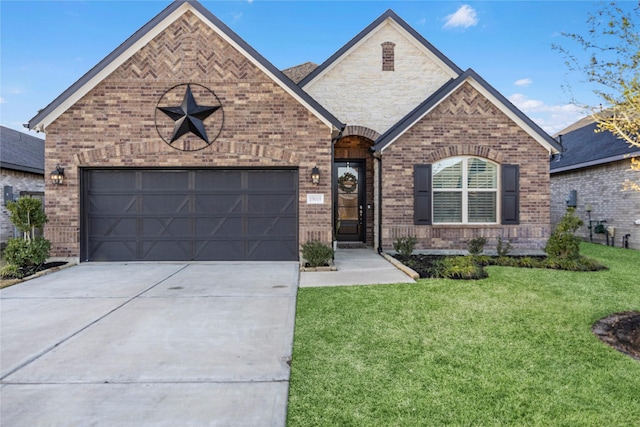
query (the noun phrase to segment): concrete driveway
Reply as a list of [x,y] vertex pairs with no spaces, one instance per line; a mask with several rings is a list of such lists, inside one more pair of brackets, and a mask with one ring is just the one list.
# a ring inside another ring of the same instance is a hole
[[94,263],[84,264],[22,283],[0,291],[1,401],[0,424],[8,426],[236,426],[284,426],[285,422],[299,265],[294,262],[277,263]]

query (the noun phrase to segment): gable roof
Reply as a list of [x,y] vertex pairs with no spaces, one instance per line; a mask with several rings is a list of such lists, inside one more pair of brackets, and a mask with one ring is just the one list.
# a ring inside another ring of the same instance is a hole
[[1,154],[0,167],[4,169],[8,169],[37,174],[44,175],[44,140],[0,125],[0,148]]
[[28,128],[44,132],[48,126],[111,73],[136,53],[151,40],[188,11],[193,12],[226,41],[239,51],[281,87],[303,105],[327,126],[342,129],[345,125],[341,122],[261,55],[196,0],[176,0],[160,13],[136,32],[78,80],[28,122]]
[[462,73],[462,70],[424,38],[393,11],[389,9],[358,34],[346,44],[303,79],[299,84],[302,88],[306,86],[322,75],[360,44],[374,33],[388,20],[395,22],[398,26],[416,40],[430,55],[435,60],[443,67],[451,77],[455,77]]
[[629,157],[640,156],[640,148],[631,146],[608,131],[596,132],[598,125],[592,117],[586,117],[572,125],[558,135],[562,142],[562,149],[561,153],[553,157],[550,162],[550,173],[555,173],[588,167],[620,160]]
[[468,69],[456,78],[450,80],[404,117],[399,122],[378,138],[374,146],[375,152],[381,152],[394,142],[409,129],[449,96],[465,82],[469,83],[540,144],[551,153],[558,153],[561,147],[556,141],[483,79],[473,69]]

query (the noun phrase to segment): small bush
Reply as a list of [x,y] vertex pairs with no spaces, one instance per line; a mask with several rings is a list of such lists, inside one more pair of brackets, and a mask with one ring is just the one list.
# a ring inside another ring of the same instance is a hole
[[471,256],[457,256],[455,257],[446,257],[441,259],[436,262],[433,268],[434,277],[464,280],[475,280],[487,278],[489,276],[482,266],[478,265]]
[[550,258],[556,260],[571,260],[576,261],[580,259],[579,247],[581,240],[579,237],[575,236],[575,232],[583,225],[583,221],[578,218],[575,214],[575,208],[569,207],[567,211],[552,233],[544,249]]
[[476,256],[481,254],[482,253],[487,242],[487,238],[485,237],[477,237],[468,241],[467,245],[469,254],[472,255]]
[[406,237],[400,237],[395,240],[393,244],[394,250],[398,253],[404,257],[409,257],[413,253],[415,246],[417,242],[417,238],[414,236],[408,236]]
[[307,261],[310,267],[316,267],[320,266],[327,265],[334,255],[334,251],[330,246],[326,245],[321,242],[317,240],[313,240],[306,243],[302,245],[302,254],[303,258]]
[[8,240],[7,245],[4,252],[4,256],[8,264],[13,265],[21,269],[36,269],[42,265],[48,257],[50,248],[50,242],[43,238],[36,238],[30,241],[21,239],[14,238]]
[[0,278],[5,279],[20,279],[25,276],[24,275],[24,274],[20,268],[14,265],[10,264],[5,266],[0,269]]
[[503,239],[502,236],[498,236],[497,239],[497,244],[496,248],[498,257],[504,257],[508,256],[509,253],[512,248],[512,243],[511,245],[512,240],[510,238],[506,240],[506,243]]
[[581,256],[577,259],[563,258],[560,259],[556,258],[548,258],[544,263],[545,268],[568,271],[597,271],[604,270],[607,268],[597,260]]

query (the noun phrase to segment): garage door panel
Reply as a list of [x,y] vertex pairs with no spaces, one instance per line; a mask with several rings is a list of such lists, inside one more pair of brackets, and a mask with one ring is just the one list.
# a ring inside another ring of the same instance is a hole
[[128,194],[122,195],[110,195],[107,193],[103,193],[99,195],[92,196],[89,201],[92,211],[96,212],[100,212],[104,214],[113,213],[117,213],[119,214],[129,212],[135,212],[137,198],[133,195]]
[[270,218],[250,218],[248,222],[248,232],[249,236],[265,236],[263,237],[272,236],[279,236],[285,238],[293,238],[296,233],[297,225],[295,219],[291,218],[272,217]]
[[206,194],[197,194],[195,204],[195,213],[242,213],[243,207],[243,197],[236,194],[221,194],[210,193]]
[[295,259],[298,257],[297,251],[293,250],[293,248],[285,242],[281,240],[266,240],[262,239],[258,240],[249,241],[249,252],[252,260],[261,261],[285,261]]
[[93,245],[91,251],[93,254],[91,261],[127,261],[133,259],[136,255],[136,241],[121,241],[104,241]]
[[189,188],[189,176],[187,171],[147,171],[141,175],[142,189],[147,190],[156,190],[165,191],[169,189],[172,191],[185,190]]
[[183,241],[177,240],[162,241],[158,240],[141,242],[142,256],[146,259],[152,259],[156,261],[188,261],[192,259],[192,242],[188,240]]
[[296,185],[294,178],[288,171],[270,172],[272,171],[251,171],[248,175],[248,184],[250,189],[259,191],[288,190],[295,189]]
[[259,195],[253,194],[249,196],[248,205],[248,209],[249,213],[272,214],[280,214],[278,213],[287,214],[295,214],[296,210],[296,198],[288,194],[275,194]]
[[187,218],[177,218],[145,218],[141,219],[142,235],[148,238],[155,237],[162,237],[164,236],[177,238],[191,235],[191,221]]
[[242,260],[298,260],[297,230],[297,170],[148,170],[142,169],[116,170],[84,170],[83,191],[83,255],[86,260]]
[[217,260],[238,261],[246,260],[247,258],[245,247],[245,240],[234,241],[226,240],[224,241],[205,241],[197,242],[197,247],[195,261]]
[[226,171],[216,171],[216,173],[209,173],[212,171],[196,171],[195,176],[195,187],[199,189],[214,190],[237,191],[242,190],[242,180],[243,174],[247,171],[235,170]]
[[101,236],[105,237],[114,236],[128,236],[135,235],[136,229],[136,220],[132,218],[126,218],[111,217],[107,218],[92,218],[91,221],[90,228],[94,236]]
[[91,190],[96,191],[110,191],[115,188],[124,189],[134,189],[136,186],[136,176],[128,171],[103,171],[95,170],[97,171],[92,171],[89,183]]
[[141,210],[143,213],[174,214],[183,213],[187,214],[191,211],[189,206],[190,198],[183,194],[174,195],[170,194],[146,195],[141,196]]

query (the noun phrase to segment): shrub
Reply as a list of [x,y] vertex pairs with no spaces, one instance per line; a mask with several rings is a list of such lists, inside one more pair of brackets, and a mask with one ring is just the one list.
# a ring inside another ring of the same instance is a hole
[[414,250],[415,246],[417,242],[417,238],[414,236],[409,236],[405,237],[400,237],[395,240],[393,244],[394,250],[404,257],[410,257]]
[[0,269],[0,278],[5,279],[19,279],[23,277],[24,277],[24,275],[21,269],[14,265],[10,264],[5,266]]
[[503,236],[498,236],[497,239],[497,244],[496,248],[498,257],[504,257],[508,256],[509,253],[512,248],[511,242],[513,241],[510,238],[505,242],[502,237]]
[[581,256],[576,259],[562,258],[564,259],[552,258],[548,258],[544,263],[545,268],[569,271],[597,271],[604,270],[607,268],[597,260]]
[[307,261],[310,267],[316,267],[320,266],[327,265],[334,255],[334,251],[330,246],[326,245],[321,242],[317,240],[306,242],[306,243],[302,245],[302,254],[303,258]]
[[446,257],[441,259],[436,262],[433,268],[433,273],[434,277],[454,279],[473,280],[483,279],[489,276],[482,266],[478,265],[471,256],[457,256],[455,257]]
[[15,238],[8,240],[4,253],[5,258],[8,264],[12,265],[20,269],[33,271],[44,264],[49,254],[50,242],[43,238],[36,238],[32,240],[27,240]]
[[578,218],[575,214],[575,208],[569,206],[565,215],[555,228],[544,249],[550,258],[557,260],[577,260],[580,258],[579,247],[581,240],[579,237],[575,236],[575,232],[583,225],[583,221]]
[[487,242],[487,238],[485,237],[477,237],[468,241],[467,245],[469,254],[472,255],[476,256],[481,254]]

